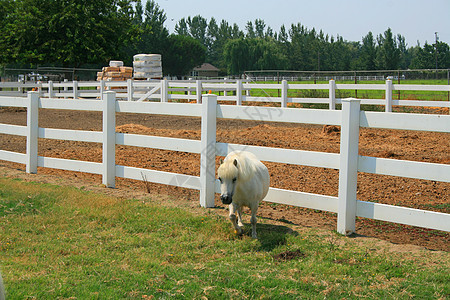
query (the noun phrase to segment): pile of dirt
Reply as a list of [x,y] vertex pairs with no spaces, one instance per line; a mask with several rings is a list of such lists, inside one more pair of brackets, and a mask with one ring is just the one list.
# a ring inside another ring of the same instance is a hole
[[339,135],[340,133],[340,128],[339,126],[329,125],[324,125],[323,130],[322,128],[322,133],[326,135]]

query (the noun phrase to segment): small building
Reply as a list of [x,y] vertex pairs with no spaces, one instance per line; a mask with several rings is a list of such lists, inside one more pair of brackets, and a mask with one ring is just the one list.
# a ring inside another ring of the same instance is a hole
[[191,74],[192,76],[197,77],[217,77],[219,76],[219,72],[220,70],[211,64],[209,63],[203,63],[202,65],[195,68],[193,70]]

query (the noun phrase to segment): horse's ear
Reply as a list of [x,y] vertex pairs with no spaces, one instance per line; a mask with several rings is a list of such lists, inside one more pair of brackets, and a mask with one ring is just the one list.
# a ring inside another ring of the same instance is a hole
[[236,158],[233,163],[238,169],[238,163]]

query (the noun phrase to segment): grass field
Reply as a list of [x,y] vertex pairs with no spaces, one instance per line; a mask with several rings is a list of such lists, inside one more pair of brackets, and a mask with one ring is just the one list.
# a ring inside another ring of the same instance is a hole
[[9,299],[54,299],[58,298],[103,299],[199,298],[224,299],[236,298],[289,299],[358,298],[362,297],[399,299],[415,297],[422,299],[443,299],[450,296],[449,253],[422,250],[411,253],[390,252],[383,244],[342,237],[331,232],[273,224],[268,220],[260,220],[258,227],[259,240],[235,236],[228,221],[210,209],[195,209],[195,213],[186,209],[161,204],[161,199],[149,197],[145,200],[122,199],[90,192],[80,189],[27,182],[0,177],[0,266]]
[[[448,101],[449,97],[449,92],[419,91],[393,91],[393,99],[402,100],[417,100]],[[362,99],[385,99],[385,90],[336,90],[336,98],[343,98],[354,97]],[[309,98],[328,98],[328,89],[324,90],[289,90],[288,97]],[[447,80],[402,80],[399,84],[427,85],[446,85],[448,84]],[[270,90],[255,90],[251,92],[251,95],[257,97],[280,97],[280,93],[279,90]],[[385,84],[385,81],[358,81],[358,84]],[[314,84],[314,81],[299,81],[297,82],[288,82],[291,84]],[[337,81],[336,84],[354,84],[354,81]],[[328,81],[317,81],[316,84],[328,84]],[[274,81],[268,82],[261,82],[259,83],[275,84],[279,82]],[[398,84],[394,79],[393,83]]]

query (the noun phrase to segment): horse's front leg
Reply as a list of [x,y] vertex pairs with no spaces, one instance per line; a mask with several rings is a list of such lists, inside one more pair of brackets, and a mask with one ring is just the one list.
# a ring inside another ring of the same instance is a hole
[[238,206],[237,209],[237,222],[238,226],[242,228],[243,230],[244,226],[242,219],[242,206]]
[[243,229],[238,225],[238,219],[236,215],[236,213],[237,211],[240,216],[240,207],[233,203],[232,202],[229,206],[229,212],[230,210],[229,217],[230,221],[232,222],[233,226],[235,229],[236,234],[240,235],[243,233]]

